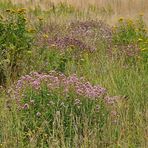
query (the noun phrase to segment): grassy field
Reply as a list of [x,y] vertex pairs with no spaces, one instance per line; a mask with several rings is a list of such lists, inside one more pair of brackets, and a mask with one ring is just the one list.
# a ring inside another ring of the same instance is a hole
[[[40,7],[43,10],[47,10],[55,4],[56,5],[61,2],[66,2],[71,5],[81,10],[89,11],[89,12],[93,13],[93,16],[91,16],[93,19],[96,18],[104,19],[104,17],[109,24],[113,24],[117,22],[118,18],[122,16],[122,17],[126,17],[135,18],[139,13],[143,13],[145,14],[144,17],[145,22],[148,24],[148,1],[146,0],[86,0],[88,1],[84,0],[35,0],[31,1],[27,0],[10,0],[14,3],[12,4],[22,4],[26,7],[33,9],[36,7]],[[8,0],[4,0],[4,2],[5,2]],[[100,9],[99,10],[99,11],[96,10]],[[90,11],[91,10],[93,11]]]
[[72,148],[148,148],[148,38],[148,30],[147,26],[148,10],[148,2],[145,0],[123,0],[125,1],[117,0],[87,0],[69,0],[60,2],[56,0],[51,2],[38,0],[30,1],[22,1],[16,0],[8,1],[0,0],[0,148]]

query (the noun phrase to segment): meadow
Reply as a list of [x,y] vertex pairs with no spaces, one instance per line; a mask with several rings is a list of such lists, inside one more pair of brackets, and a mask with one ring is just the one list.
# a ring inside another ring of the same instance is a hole
[[32,1],[6,0],[0,0],[0,148],[76,148],[148,148],[148,38],[148,4],[147,0],[123,0],[103,0],[87,0],[48,1],[36,0]]

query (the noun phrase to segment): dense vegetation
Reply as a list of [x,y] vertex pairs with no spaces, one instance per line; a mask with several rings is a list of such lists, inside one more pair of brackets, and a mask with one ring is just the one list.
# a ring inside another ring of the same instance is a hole
[[[148,37],[147,26],[143,19],[143,14],[139,14],[136,19],[124,18],[120,17],[113,27],[104,21],[95,18],[93,19],[90,12],[95,11],[94,13],[100,12],[100,8],[90,9],[86,12],[66,3],[61,3],[54,5],[48,10],[44,11],[39,7],[33,10],[25,8],[21,6],[3,2],[1,3],[0,28],[0,146],[5,148],[48,147],[82,147],[102,148],[106,147],[113,148],[129,148],[144,148],[148,147],[148,90]],[[112,14],[112,11],[107,12]]]

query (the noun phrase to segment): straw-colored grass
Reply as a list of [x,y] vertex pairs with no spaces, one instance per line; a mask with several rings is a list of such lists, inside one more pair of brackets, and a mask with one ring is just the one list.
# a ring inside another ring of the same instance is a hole
[[[148,24],[148,1],[146,0],[11,0],[12,2],[16,4],[20,3],[25,5],[25,7],[27,6],[33,8],[36,6],[38,6],[45,10],[49,9],[50,6],[54,4],[56,4],[60,2],[67,2],[72,5],[81,9],[86,9],[91,5],[97,6],[97,7],[105,9],[109,9],[113,10],[113,14],[108,17],[107,20],[111,24],[113,24],[120,16],[127,17],[131,17],[133,18],[138,15],[136,14],[143,13],[144,13],[144,18],[147,24]],[[7,1],[5,0],[0,0],[3,1]]]

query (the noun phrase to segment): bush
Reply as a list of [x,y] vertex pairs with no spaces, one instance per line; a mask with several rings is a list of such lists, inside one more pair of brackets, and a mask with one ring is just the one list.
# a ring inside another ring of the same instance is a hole
[[122,44],[126,45],[128,44],[137,43],[138,41],[138,39],[146,39],[147,37],[146,26],[142,18],[142,17],[141,15],[137,21],[134,21],[130,19],[126,19],[120,18],[118,23],[115,27],[114,25],[114,31],[113,40],[114,44]]
[[3,80],[7,78],[8,79],[14,77],[14,73],[20,74],[23,67],[22,63],[27,60],[27,52],[31,51],[31,49],[33,41],[33,37],[29,31],[26,17],[25,16],[25,11],[26,11],[23,7],[22,9],[10,10],[6,10],[6,14],[0,18],[0,69],[1,73],[0,78],[0,82],[4,82],[7,80]]
[[118,50],[125,53],[129,56],[136,57],[136,61],[138,57],[139,58],[143,60],[141,61],[147,62],[148,54],[148,37],[146,25],[143,20],[143,18],[141,14],[138,19],[134,21],[130,19],[126,19],[120,18],[118,24],[112,29],[114,30],[113,37],[113,45],[115,45]]

